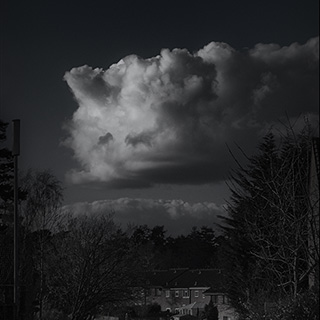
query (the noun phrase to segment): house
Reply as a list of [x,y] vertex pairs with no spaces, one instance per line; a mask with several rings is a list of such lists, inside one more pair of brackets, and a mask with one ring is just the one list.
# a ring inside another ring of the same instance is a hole
[[180,269],[156,270],[152,271],[147,274],[147,287],[145,293],[145,304],[157,304],[161,306],[161,311],[167,311],[174,314],[174,319],[179,320],[187,315],[199,318],[203,313],[207,304],[211,301],[217,306],[219,314],[219,320],[232,320],[236,319],[235,311],[230,305],[224,287],[224,275],[220,269],[202,269],[192,270],[185,268]]

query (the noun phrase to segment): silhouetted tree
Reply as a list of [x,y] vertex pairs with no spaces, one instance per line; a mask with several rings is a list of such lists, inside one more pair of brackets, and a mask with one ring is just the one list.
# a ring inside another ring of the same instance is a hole
[[214,305],[212,300],[210,300],[209,304],[205,305],[205,309],[203,314],[202,317],[203,320],[205,319],[208,320],[219,320],[219,315],[217,306]]
[[[0,213],[3,214],[8,213],[9,208],[12,203],[13,199],[13,168],[14,170],[13,162],[13,158],[10,150],[6,147],[1,147],[0,150]],[[0,143],[3,145],[6,140],[6,130],[8,123],[3,122],[0,118]]]
[[[12,226],[13,220],[13,209],[12,205],[13,199],[13,159],[10,150],[5,147],[1,147],[0,152],[0,258],[0,283],[2,292],[5,290],[4,285],[12,284],[13,270],[13,230]],[[3,144],[6,140],[6,129],[8,124],[0,120],[0,143]]]
[[169,238],[167,242],[165,255],[168,265],[167,267],[179,267],[200,268],[215,267],[216,258],[216,239],[215,234],[212,228],[206,227],[201,227],[199,230],[197,227],[193,227],[191,231],[188,235],[181,235],[174,238]]
[[20,187],[28,193],[26,200],[22,204],[20,212],[23,219],[24,228],[28,231],[28,235],[23,243],[25,245],[23,248],[25,252],[32,246],[33,250],[33,263],[39,278],[40,285],[37,299],[39,302],[39,318],[42,319],[43,303],[46,297],[45,290],[46,285],[45,282],[46,273],[45,268],[45,261],[49,248],[48,243],[52,237],[52,232],[56,232],[62,222],[63,217],[61,216],[60,209],[63,197],[61,182],[51,173],[47,170],[43,171],[36,171],[30,170],[23,176]]
[[136,288],[140,286],[140,280],[142,275],[139,254],[127,235],[115,225],[111,216],[101,215],[93,217],[78,217],[70,220],[67,231],[61,232],[55,235],[53,241],[54,246],[46,267],[48,271],[48,287],[50,307],[62,311],[72,319],[83,320],[100,312],[110,304],[114,305],[129,301],[135,298]]
[[228,208],[230,217],[225,219],[229,227],[225,228],[227,236],[231,244],[231,282],[229,293],[239,310],[245,311],[249,305],[259,305],[269,299],[274,301],[281,298],[291,296],[294,300],[300,292],[306,289],[308,274],[316,266],[308,264],[310,255],[308,241],[310,223],[314,223],[314,217],[310,217],[310,206],[308,184],[311,136],[307,127],[297,135],[290,129],[282,138],[281,143],[277,144],[274,137],[271,133],[265,136],[263,141],[259,146],[259,153],[251,157],[247,157],[248,165],[244,167],[238,162],[238,167],[232,174],[230,186],[232,193],[231,201]]
[[181,235],[174,237],[165,237],[166,232],[163,226],[157,226],[150,228],[145,225],[136,227],[132,235],[133,242],[140,244],[142,250],[148,255],[151,268],[165,269],[169,268],[182,267],[197,268],[218,267],[216,253],[219,245],[216,241],[214,230],[212,228],[204,226],[199,229],[197,227],[193,227],[189,235]]

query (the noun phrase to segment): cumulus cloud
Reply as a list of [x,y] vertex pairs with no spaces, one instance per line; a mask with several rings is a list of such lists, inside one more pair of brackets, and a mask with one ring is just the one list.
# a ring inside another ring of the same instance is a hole
[[159,225],[163,225],[168,232],[168,235],[173,235],[188,234],[193,226],[200,227],[205,226],[209,226],[219,231],[215,224],[221,222],[218,217],[220,215],[224,216],[226,212],[223,205],[219,206],[211,202],[191,203],[180,200],[163,200],[120,198],[116,200],[105,200],[90,202],[82,202],[64,206],[62,212],[71,212],[74,216],[83,215],[109,214],[107,213],[115,212],[114,220],[125,227],[130,224],[135,226],[147,224],[150,228]]
[[218,181],[224,178],[228,169],[225,156],[226,152],[225,144],[235,141],[243,145],[256,144],[255,137],[271,124],[287,114],[293,118],[303,113],[318,114],[318,89],[319,85],[318,70],[318,52],[319,38],[314,38],[302,45],[295,43],[287,47],[281,47],[275,44],[258,44],[252,49],[238,51],[224,43],[212,42],[197,52],[191,53],[185,49],[163,49],[158,56],[146,59],[133,55],[128,56],[106,69],[85,66],[74,68],[65,74],[65,79],[79,105],[67,127],[68,137],[64,144],[73,150],[75,159],[79,162],[81,169],[71,171],[68,176],[73,183],[96,181],[108,183],[113,186],[149,186],[156,183],[192,183],[197,184]]

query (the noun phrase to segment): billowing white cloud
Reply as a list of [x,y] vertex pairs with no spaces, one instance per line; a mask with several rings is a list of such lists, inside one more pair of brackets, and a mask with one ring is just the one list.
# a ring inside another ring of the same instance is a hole
[[213,42],[193,54],[184,49],[162,50],[159,56],[146,59],[133,55],[128,56],[104,70],[87,66],[74,68],[64,76],[79,105],[67,127],[68,139],[63,143],[73,150],[75,158],[82,168],[69,173],[70,180],[75,183],[94,181],[106,182],[113,186],[147,186],[156,183],[205,183],[224,179],[228,168],[225,157],[226,152],[225,143],[236,141],[240,144],[256,144],[255,137],[276,120],[287,115],[297,117],[302,113],[317,114],[319,102],[318,52],[319,38],[313,38],[303,45],[295,43],[285,48],[274,44],[258,44],[251,50],[237,51],[224,43]]
[[221,222],[217,216],[225,216],[226,212],[223,205],[217,205],[211,202],[191,203],[180,200],[164,200],[120,198],[116,200],[105,200],[90,202],[82,202],[64,206],[62,212],[71,212],[73,216],[84,215],[90,215],[115,213],[114,218],[115,222],[119,223],[125,227],[131,224],[136,226],[145,224],[151,227],[158,225],[163,225],[168,232],[168,235],[175,235],[186,234],[190,232],[193,226],[200,227],[205,226],[209,226],[218,231],[216,224]]

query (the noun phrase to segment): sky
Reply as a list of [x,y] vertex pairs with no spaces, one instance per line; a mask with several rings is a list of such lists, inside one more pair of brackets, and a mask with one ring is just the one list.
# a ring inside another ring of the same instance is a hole
[[[89,214],[114,211],[116,220],[124,224],[164,225],[169,234],[188,233],[192,226],[212,226],[219,221],[218,215],[225,215],[225,205],[230,195],[226,182],[234,162],[228,151],[239,145],[250,155],[266,132],[289,119],[299,127],[306,117],[318,127],[319,85],[319,0],[237,1],[90,1],[18,1],[2,0],[1,5],[1,39],[0,118],[10,123],[14,119],[21,119],[21,154],[18,162],[21,169],[50,170],[64,185],[64,210]],[[9,146],[11,137],[9,126],[8,131]]]

